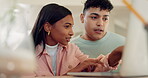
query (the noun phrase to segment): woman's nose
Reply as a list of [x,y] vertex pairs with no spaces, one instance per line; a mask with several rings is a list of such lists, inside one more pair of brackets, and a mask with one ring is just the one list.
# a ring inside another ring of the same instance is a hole
[[73,29],[71,29],[69,33],[70,36],[73,36],[74,34]]

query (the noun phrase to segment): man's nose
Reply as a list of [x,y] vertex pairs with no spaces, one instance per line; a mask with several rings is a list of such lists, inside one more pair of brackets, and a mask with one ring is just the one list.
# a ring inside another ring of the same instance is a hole
[[97,20],[97,26],[103,26],[103,20],[101,18]]

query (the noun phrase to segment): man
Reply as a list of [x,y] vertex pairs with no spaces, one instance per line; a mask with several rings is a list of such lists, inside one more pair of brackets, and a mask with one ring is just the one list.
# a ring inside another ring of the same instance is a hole
[[124,45],[125,39],[123,36],[107,31],[108,26],[109,22],[109,18],[110,12],[113,8],[113,5],[111,4],[109,0],[87,0],[84,5],[83,14],[80,15],[81,21],[83,24],[84,22],[85,30],[86,31],[84,35],[81,35],[77,37],[72,40],[72,43],[75,43],[80,49],[80,50],[86,54],[90,55],[90,57],[96,58],[98,55],[103,54],[107,54],[109,53],[119,46]]
[[87,0],[84,5],[83,13],[80,15],[81,21],[83,24],[84,22],[85,30],[85,34],[77,37],[72,40],[72,43],[75,43],[80,49],[80,50],[86,54],[87,54],[92,58],[96,58],[98,55],[103,54],[105,55],[111,52],[116,48],[120,46],[124,45],[125,39],[124,37],[115,33],[107,31],[108,30],[109,18],[110,12],[113,8],[113,6],[110,2],[109,0]]
[[84,35],[81,35],[72,40],[72,43],[75,43],[80,49],[80,50],[86,54],[87,54],[92,58],[96,58],[98,55],[103,54],[107,54],[111,52],[116,48],[123,45],[125,41],[125,38],[123,36],[107,31],[108,26],[109,22],[109,18],[110,12],[113,8],[113,7],[109,0],[87,0],[84,5],[83,14],[80,15],[81,21],[83,24],[84,22],[85,30],[86,31]]

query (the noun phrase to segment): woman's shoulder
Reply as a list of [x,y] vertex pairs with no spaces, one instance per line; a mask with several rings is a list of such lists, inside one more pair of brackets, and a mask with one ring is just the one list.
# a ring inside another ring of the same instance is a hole
[[67,47],[70,47],[75,48],[73,47],[78,48],[78,46],[74,43],[68,43]]
[[35,53],[37,57],[43,50],[43,45],[39,44],[35,47]]
[[66,47],[67,51],[74,52],[78,51],[79,50],[78,46],[73,43],[68,43],[68,45]]

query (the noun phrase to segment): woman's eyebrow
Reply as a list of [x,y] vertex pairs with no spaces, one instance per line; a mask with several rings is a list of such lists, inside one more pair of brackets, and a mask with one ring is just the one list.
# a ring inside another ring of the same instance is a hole
[[70,23],[64,23],[66,24],[73,25]]

